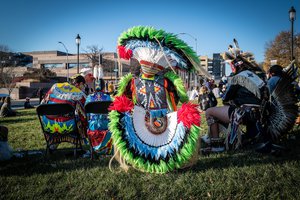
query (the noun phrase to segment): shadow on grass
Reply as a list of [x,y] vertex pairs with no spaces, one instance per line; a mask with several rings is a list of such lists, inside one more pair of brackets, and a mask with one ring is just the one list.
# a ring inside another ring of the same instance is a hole
[[[108,170],[109,161],[111,157],[96,158],[92,161],[90,158],[74,157],[72,149],[60,149],[62,150],[56,151],[45,159],[44,154],[27,156],[20,158],[14,158],[9,161],[3,162],[1,164],[0,171],[0,175],[8,177],[11,176],[30,176],[36,174],[50,174],[63,171],[63,172],[67,172],[75,170],[89,170],[95,168]],[[235,167],[246,167],[258,165],[275,164],[282,164],[294,161],[300,161],[300,154],[299,149],[291,149],[291,151],[279,156],[257,154],[252,150],[242,150],[234,153],[232,152],[200,157],[198,163],[192,167],[176,171],[174,173],[184,173],[188,171],[198,172],[202,172],[213,169],[223,169]],[[117,162],[113,162],[113,167],[118,168]],[[298,137],[297,146],[300,143]]]
[[60,149],[55,151],[51,154],[46,157],[44,155],[45,150],[33,150],[36,151],[42,152],[42,154],[29,155],[24,151],[19,153],[25,153],[25,157],[19,158],[14,157],[8,161],[0,162],[0,176],[7,176],[5,177],[14,176],[30,176],[36,174],[49,174],[57,172],[65,171],[65,172],[69,171],[78,170],[83,169],[81,170],[86,170],[94,168],[103,168],[108,167],[109,161],[111,157],[109,156],[104,156],[91,160],[90,157],[86,158],[79,156],[75,158],[73,153],[74,153],[73,149],[69,148],[64,149]]
[[33,115],[37,120],[38,118],[36,111],[34,109],[34,112],[25,112],[19,113],[18,112],[17,117],[28,117],[28,116],[32,117]]
[[[25,118],[12,117],[10,118],[3,118],[1,119],[1,123],[18,123],[27,122],[32,120],[33,121],[37,120],[37,117],[30,117],[23,119]],[[33,115],[29,115],[27,116],[31,116]]]
[[[74,157],[72,148],[64,148],[55,151],[45,159],[44,154],[44,149],[34,150],[43,152],[43,154],[28,155],[21,158],[14,158],[8,161],[0,162],[0,176],[10,177],[11,176],[30,176],[36,174],[50,174],[63,171],[64,172],[69,172],[75,170],[89,170],[94,168],[98,168],[101,170],[108,170],[109,161],[111,157],[102,157],[91,160],[90,158]],[[262,154],[257,153],[252,149],[241,150],[234,152],[229,152],[218,154],[213,154],[209,156],[200,156],[198,162],[190,168],[175,171],[172,173],[184,173],[188,171],[199,172],[213,169],[223,169],[235,167],[246,167],[258,165],[275,164],[282,164],[296,161],[297,163],[300,159],[300,137],[297,133],[294,138],[281,141],[281,145],[288,147],[290,151],[284,152],[280,155]],[[118,164],[113,161],[113,167],[118,169]]]
[[293,139],[285,139],[279,144],[287,148],[287,151],[283,151],[279,153],[273,154],[263,154],[255,152],[255,150],[250,148],[244,150],[240,150],[235,152],[227,152],[219,154],[213,154],[206,156],[201,155],[199,160],[196,165],[186,169],[179,170],[178,173],[184,173],[189,170],[191,170],[195,172],[199,172],[208,170],[213,169],[222,169],[234,167],[244,167],[257,165],[276,164],[282,164],[290,162],[299,161],[300,159],[300,138],[299,134]]

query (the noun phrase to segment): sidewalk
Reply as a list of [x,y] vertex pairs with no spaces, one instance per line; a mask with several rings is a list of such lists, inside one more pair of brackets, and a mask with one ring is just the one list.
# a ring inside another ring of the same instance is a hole
[[[12,108],[17,109],[19,109],[24,108],[24,104],[26,100],[27,99],[21,99],[17,100],[12,100],[11,102]],[[30,104],[33,106],[35,106],[35,107],[39,105],[39,98],[31,98],[30,100]]]

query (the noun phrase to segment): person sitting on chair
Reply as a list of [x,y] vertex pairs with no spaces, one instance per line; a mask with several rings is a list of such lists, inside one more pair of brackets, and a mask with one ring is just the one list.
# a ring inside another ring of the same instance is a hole
[[[83,76],[79,75],[74,75],[76,76],[71,77],[71,83],[66,82],[64,83],[55,83],[47,93],[42,101],[42,104],[65,103],[72,105],[76,110],[77,117],[79,118],[77,121],[77,126],[80,134],[83,139],[86,138],[86,116],[84,108],[84,104],[86,99],[86,96],[84,92],[85,84],[85,80]],[[71,128],[66,126],[66,121],[57,120],[48,118],[44,116],[42,121],[47,125],[49,121],[49,129],[53,129],[55,127],[59,126],[61,131],[67,131]],[[68,125],[73,127],[73,124]]]
[[[241,106],[246,104],[255,106],[256,105],[260,106],[262,98],[258,92],[260,91],[265,84],[264,79],[260,78],[257,74],[260,74],[262,70],[256,65],[251,63],[246,59],[241,56],[237,56],[230,64],[234,75],[230,80],[231,81],[226,91],[223,96],[223,100],[224,106],[218,107],[211,107],[206,110],[206,118],[210,133],[209,140],[207,136],[203,137],[204,142],[209,142],[211,146],[211,152],[218,152],[226,150],[222,144],[224,140],[219,136],[219,122],[226,124],[232,123],[237,120],[236,117],[238,113]],[[248,119],[246,123],[249,134],[255,134],[258,132],[256,126],[256,119]],[[234,134],[238,134],[235,131]],[[244,118],[243,122],[246,120]]]

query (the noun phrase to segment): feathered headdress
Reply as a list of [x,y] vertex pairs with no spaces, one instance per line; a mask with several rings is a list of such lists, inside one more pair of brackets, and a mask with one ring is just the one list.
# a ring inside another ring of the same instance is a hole
[[118,51],[120,58],[127,59],[134,58],[138,60],[141,65],[144,72],[151,74],[156,74],[157,72],[170,67],[188,71],[197,70],[200,62],[196,54],[185,42],[180,39],[174,34],[166,32],[162,30],[157,30],[152,27],[142,26],[136,26],[122,33],[118,40]]
[[233,45],[229,45],[228,50],[228,51],[223,53],[222,56],[224,60],[230,64],[233,71],[233,72],[237,72],[241,70],[242,69],[256,70],[259,69],[258,65],[255,60],[254,55],[250,52],[245,52],[241,51],[238,43],[236,39],[233,39]]

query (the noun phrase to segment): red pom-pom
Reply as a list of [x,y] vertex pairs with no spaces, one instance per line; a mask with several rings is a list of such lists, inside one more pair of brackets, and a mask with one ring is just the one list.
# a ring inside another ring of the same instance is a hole
[[115,110],[119,112],[125,112],[130,111],[132,110],[134,106],[133,102],[124,95],[116,97],[115,98],[115,99],[108,109],[109,110]]
[[118,46],[118,51],[120,58],[122,58],[128,60],[132,57],[132,51],[131,49],[127,49],[123,46]]
[[183,122],[184,126],[189,128],[193,125],[200,126],[201,120],[201,118],[199,110],[197,108],[198,105],[190,103],[184,103],[180,109],[179,109],[177,114],[178,118],[178,123]]

